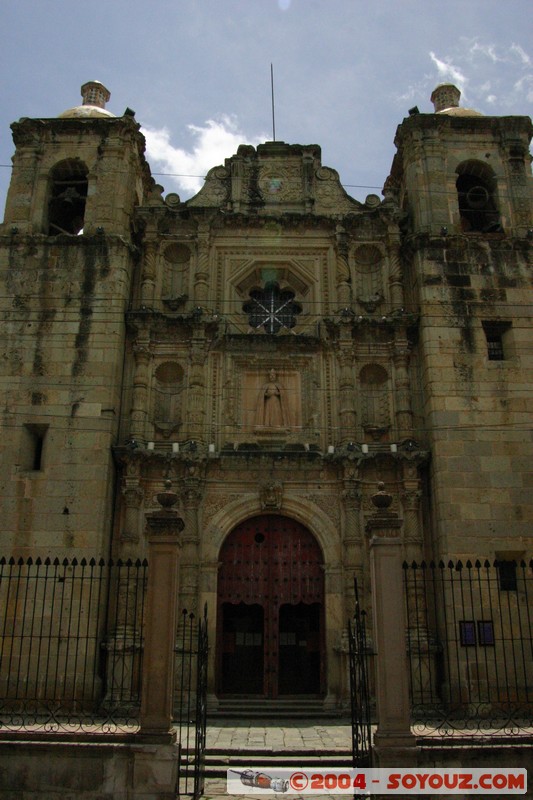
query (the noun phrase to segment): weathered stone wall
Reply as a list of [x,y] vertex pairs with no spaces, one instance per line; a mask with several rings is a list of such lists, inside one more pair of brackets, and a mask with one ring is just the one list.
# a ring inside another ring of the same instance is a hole
[[[0,381],[3,411],[1,486],[3,506],[3,551],[29,554],[60,555],[67,552],[107,555],[109,544],[109,523],[113,505],[113,471],[111,447],[116,437],[120,412],[124,338],[124,316],[130,289],[131,259],[127,246],[121,239],[101,236],[65,237],[58,242],[18,234],[3,238],[1,252],[3,285],[2,370]],[[37,441],[31,439],[35,432],[42,440],[42,453],[36,454]]]
[[80,742],[74,743],[42,741],[5,741],[0,743],[0,799],[5,800],[27,800],[40,797],[46,800],[77,797],[86,800],[171,800],[176,797],[177,765],[176,745],[151,745],[103,742],[97,743]]

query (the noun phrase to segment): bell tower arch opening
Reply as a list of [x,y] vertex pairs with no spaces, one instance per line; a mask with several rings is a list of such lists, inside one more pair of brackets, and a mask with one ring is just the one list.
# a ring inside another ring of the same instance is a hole
[[55,165],[50,174],[50,182],[48,206],[48,235],[62,234],[77,235],[83,230],[88,189],[88,170],[85,164],[78,159],[67,159]]
[[221,546],[217,596],[217,691],[220,696],[245,695],[274,699],[282,696],[322,696],[325,688],[324,623],[324,583],[323,554],[313,534],[301,523],[281,515],[265,514],[250,518],[233,529]]

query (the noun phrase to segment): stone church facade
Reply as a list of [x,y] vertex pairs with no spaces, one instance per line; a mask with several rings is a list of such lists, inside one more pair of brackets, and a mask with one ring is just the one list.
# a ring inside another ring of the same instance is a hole
[[0,242],[2,293],[2,433],[1,442],[2,554],[21,556],[144,558],[144,524],[166,480],[173,482],[183,520],[179,606],[197,613],[208,604],[210,632],[209,692],[212,704],[243,694],[275,701],[297,695],[334,707],[347,699],[346,624],[353,611],[355,577],[363,597],[370,598],[367,524],[379,480],[392,495],[406,562],[480,557],[507,562],[533,557],[532,328],[533,205],[529,147],[533,127],[528,117],[487,117],[459,106],[459,92],[451,85],[436,87],[432,114],[413,110],[397,129],[395,158],[381,198],[371,193],[362,204],[345,193],[337,173],[321,163],[320,147],[268,142],[255,148],[243,144],[224,164],[211,169],[199,194],[185,202],[155,183],[144,155],[144,140],[132,111],[116,117],[104,108],[110,93],[96,81],[82,86],[83,104],[50,119],[23,118],[12,126],[16,152]]

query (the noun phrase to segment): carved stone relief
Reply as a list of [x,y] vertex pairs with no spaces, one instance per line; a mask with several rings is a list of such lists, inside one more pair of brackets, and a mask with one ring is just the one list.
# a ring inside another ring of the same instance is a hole
[[283,495],[283,485],[280,481],[270,480],[260,485],[259,492],[261,507],[264,510],[280,510],[282,505]]
[[257,370],[244,372],[242,376],[242,404],[243,432],[248,432],[261,436],[282,435],[301,425],[301,383],[300,374],[293,371],[271,369],[263,371]]
[[275,162],[270,161],[269,166],[262,166],[260,169],[258,184],[263,197],[266,202],[289,201],[299,201],[302,197],[302,183],[301,166],[299,161],[295,165],[288,164],[286,159]]
[[309,500],[323,510],[328,517],[333,521],[338,530],[340,528],[340,504],[339,499],[337,496],[317,494],[311,494],[307,496]]

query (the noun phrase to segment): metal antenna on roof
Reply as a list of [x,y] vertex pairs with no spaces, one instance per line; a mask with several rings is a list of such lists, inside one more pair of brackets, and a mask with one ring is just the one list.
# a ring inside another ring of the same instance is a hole
[[273,65],[271,62],[271,93],[272,115],[273,141],[276,141],[275,126],[275,117],[274,94],[274,84],[273,69]]

